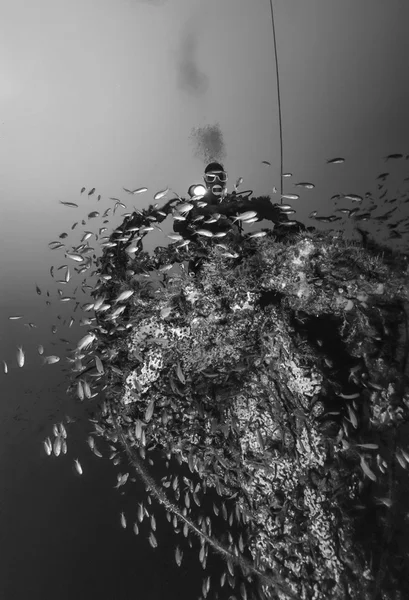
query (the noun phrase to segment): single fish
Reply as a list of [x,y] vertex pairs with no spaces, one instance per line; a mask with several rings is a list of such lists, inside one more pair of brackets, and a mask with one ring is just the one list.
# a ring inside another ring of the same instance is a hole
[[265,231],[262,231],[249,235],[249,238],[258,238],[263,237],[267,235],[267,232]]
[[60,361],[60,357],[53,355],[49,356],[45,356],[43,359],[43,366],[46,364],[54,364]]
[[125,529],[127,526],[127,524],[125,516],[123,512],[121,512],[121,526]]
[[297,187],[303,187],[307,189],[311,189],[315,188],[315,185],[311,183],[307,182],[300,182],[293,184]]
[[85,190],[87,188],[83,187],[82,188],[80,193],[82,194]]
[[40,295],[42,294],[41,289],[37,286],[39,285],[35,284],[37,294]]
[[77,262],[83,262],[84,260],[83,256],[82,256],[78,254],[68,253],[69,252],[65,253],[65,256]]
[[361,447],[368,449],[377,449],[380,447],[376,444],[373,444],[369,443],[367,444],[356,444],[356,446]]
[[97,356],[96,355],[95,360],[96,367],[99,373],[102,374],[104,373],[104,368],[101,359]]
[[379,497],[374,499],[378,502],[376,503],[382,504],[388,507],[389,508],[391,507],[393,503],[391,499],[387,497]]
[[407,467],[406,463],[404,459],[404,458],[400,452],[396,452],[395,456],[402,468],[406,469]]
[[148,188],[146,187],[142,187],[134,190],[129,190],[125,188],[123,188],[124,190],[125,191],[130,194],[137,194],[142,193],[148,191]]
[[255,211],[247,211],[245,212],[240,214],[232,218],[233,222],[238,221],[238,220],[245,221],[252,218],[257,216],[257,212]]
[[213,233],[208,230],[203,229],[200,229],[196,230],[196,232],[199,236],[200,235],[207,237],[213,237]]
[[132,295],[134,294],[134,290],[128,290],[123,292],[113,301],[116,303],[126,300]]
[[152,531],[151,532],[149,538],[149,542],[152,547],[155,548],[158,546],[157,540]]
[[67,432],[63,423],[61,421],[59,424],[59,430],[61,435],[65,440],[67,437]]
[[265,164],[271,166],[271,163],[267,161],[262,161],[262,164]]
[[74,462],[75,468],[78,474],[81,475],[83,474],[83,470],[81,465],[78,459],[75,459]]
[[92,212],[88,214],[88,217],[89,219],[97,217],[101,214],[100,213],[96,211],[92,211]]
[[23,318],[23,316],[19,315],[15,315],[17,316],[9,316],[8,319],[11,320],[17,320]]
[[83,380],[82,384],[83,386],[85,397],[89,400],[92,396],[91,388],[86,380]]
[[3,360],[4,368],[4,373],[7,374],[8,372],[8,367],[6,361]]
[[19,348],[18,346],[17,357],[17,362],[19,367],[23,367],[24,365],[25,359],[25,355],[23,350],[21,346]]
[[151,419],[153,415],[155,405],[155,401],[154,399],[150,401],[146,410],[144,418],[146,422],[149,422]]
[[50,456],[52,452],[52,446],[50,438],[45,439],[43,442],[44,449],[47,455]]
[[300,196],[296,194],[284,194],[286,195],[282,195],[281,198],[291,200],[295,200],[299,199]]
[[342,158],[341,157],[332,159],[326,161],[328,165],[329,164],[339,164],[345,162],[345,158]]
[[346,199],[349,199],[353,201],[354,202],[361,202],[363,201],[363,197],[359,195],[355,194],[345,194],[342,196]]
[[77,394],[80,400],[83,401],[85,396],[84,393],[83,387],[81,382],[79,379],[77,386]]
[[96,446],[94,446],[93,451],[94,454],[98,457],[102,458],[103,456],[99,451]]
[[181,203],[176,206],[176,210],[181,213],[186,213],[193,209],[193,204],[189,203]]
[[60,455],[62,446],[62,438],[59,436],[57,436],[54,441],[53,448],[54,454],[57,458]]
[[385,159],[385,163],[388,159],[396,159],[403,158],[403,155],[398,153],[394,154],[391,154],[386,157],[382,157]]
[[367,475],[372,481],[376,481],[377,479],[376,475],[374,474],[370,468],[362,455],[360,455],[360,464],[363,471],[365,475]]
[[65,206],[72,207],[78,207],[78,204],[69,202],[66,202],[60,201],[61,204]]
[[155,201],[160,199],[164,197],[170,190],[169,191],[169,187],[167,187],[167,188],[158,192],[154,195],[154,199]]
[[89,197],[90,195],[94,194],[95,190],[95,188],[92,188],[88,194]]

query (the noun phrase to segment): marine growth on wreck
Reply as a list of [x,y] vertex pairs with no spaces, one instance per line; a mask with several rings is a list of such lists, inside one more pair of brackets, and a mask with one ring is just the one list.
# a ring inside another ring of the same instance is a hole
[[[125,451],[130,464],[145,484],[150,502],[165,510],[176,531],[188,538],[197,536],[201,546],[199,557],[205,569],[208,551],[220,554],[227,566],[220,582],[205,574],[201,597],[220,598],[224,585],[231,587],[231,598],[347,599],[402,598],[402,574],[408,566],[407,556],[398,565],[391,525],[403,515],[397,483],[399,469],[406,469],[409,458],[407,443],[399,440],[400,427],[408,420],[409,400],[407,369],[408,345],[408,270],[406,258],[376,246],[364,249],[360,244],[344,241],[342,233],[311,231],[292,233],[289,226],[285,235],[266,229],[260,238],[233,231],[224,237],[198,235],[188,245],[177,240],[148,254],[136,243],[128,253],[126,230],[120,230],[121,242],[107,247],[98,264],[99,281],[92,293],[97,320],[85,347],[90,367],[97,356],[100,363],[92,386],[105,395],[95,422],[95,433],[108,440],[117,454]],[[157,482],[149,472],[151,457],[159,452],[170,473]],[[187,465],[191,476],[179,481],[170,468],[174,460]],[[139,235],[154,219],[152,206],[139,213]],[[212,515],[202,512],[204,497],[215,493]],[[213,523],[224,518],[226,532],[217,537]],[[86,379],[81,370],[71,388],[75,390]],[[149,541],[155,548],[157,533],[152,529]],[[174,558],[179,566],[183,558],[177,547]],[[192,257],[200,259],[192,268]]]

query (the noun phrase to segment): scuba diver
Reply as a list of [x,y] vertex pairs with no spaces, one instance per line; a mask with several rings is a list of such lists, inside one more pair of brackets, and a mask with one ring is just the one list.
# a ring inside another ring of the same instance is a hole
[[[228,195],[226,191],[227,174],[222,164],[213,161],[205,168],[204,180],[207,192],[199,200],[206,202],[206,206],[195,206],[188,214],[185,221],[179,221],[174,223],[174,230],[181,234],[184,238],[194,239],[194,230],[189,227],[192,221],[200,215],[208,216],[215,215],[217,219],[216,223],[206,224],[206,228],[213,233],[231,230],[232,226],[230,219],[238,213],[252,210],[256,211],[260,220],[266,219],[275,224],[274,231],[280,235],[288,231],[288,226],[282,227],[290,219],[279,207],[272,204],[269,196],[262,196],[251,199],[252,190],[241,192],[234,191]],[[292,220],[291,231],[305,231],[306,227],[300,222]],[[188,194],[192,197],[195,186],[190,186]],[[242,228],[237,222],[234,226],[241,232]],[[193,197],[191,203],[196,204]]]

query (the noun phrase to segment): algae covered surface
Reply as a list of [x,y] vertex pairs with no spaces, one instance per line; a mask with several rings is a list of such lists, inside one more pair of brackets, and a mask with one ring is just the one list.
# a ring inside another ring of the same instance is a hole
[[[88,353],[99,357],[103,366],[96,380],[106,396],[95,424],[96,433],[126,453],[160,511],[162,505],[176,528],[202,539],[201,560],[205,562],[209,548],[226,560],[226,571],[221,582],[204,578],[202,596],[218,598],[223,585],[229,585],[237,598],[366,599],[402,599],[409,558],[393,541],[393,527],[407,528],[396,485],[399,471],[406,469],[409,452],[398,436],[409,415],[407,310],[408,302],[408,270],[406,257],[344,241],[341,231],[284,233],[276,229],[257,239],[238,233],[222,239],[198,239],[185,246],[157,247],[152,256],[141,250],[132,257],[123,252],[106,250],[100,262],[100,279],[93,293],[97,319]],[[192,477],[179,484],[172,473],[156,482],[149,472],[149,455],[159,450],[168,466],[173,458],[188,466]],[[220,540],[211,528],[216,515],[225,519],[225,533]],[[203,513],[203,497],[216,493],[212,514]],[[133,291],[126,300],[117,300],[124,291]]]

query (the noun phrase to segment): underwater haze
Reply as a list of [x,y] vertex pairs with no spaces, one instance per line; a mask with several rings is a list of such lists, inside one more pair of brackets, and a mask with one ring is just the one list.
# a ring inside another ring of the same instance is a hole
[[[3,0],[0,25],[0,358],[8,367],[1,370],[0,433],[0,598],[4,600],[93,598],[104,600],[198,598],[203,571],[196,555],[186,553],[181,569],[174,564],[175,537],[159,536],[159,548],[150,547],[147,536],[134,536],[131,525],[121,527],[120,512],[135,511],[145,486],[131,492],[115,489],[117,475],[112,462],[94,455],[87,444],[93,402],[76,403],[66,395],[68,363],[44,364],[37,346],[44,345],[46,356],[61,356],[87,332],[79,321],[86,316],[73,302],[57,303],[55,279],[62,280],[66,272],[56,267],[68,262],[79,302],[90,302],[72,262],[48,246],[52,240],[78,245],[84,229],[94,232],[105,226],[107,236],[122,222],[124,213],[154,205],[154,193],[169,188],[186,199],[189,185],[203,182],[204,167],[212,160],[222,162],[228,174],[229,192],[238,178],[243,177],[242,189],[280,201],[280,135],[274,48],[269,0],[248,0],[39,0],[35,3]],[[327,230],[333,226],[310,218],[311,211],[327,216],[345,204],[331,198],[338,194],[365,196],[370,191],[380,215],[396,208],[393,218],[409,217],[409,87],[407,74],[409,65],[409,4],[400,0],[346,0],[337,3],[324,0],[275,0],[274,6],[282,116],[283,150],[284,193],[300,195],[292,204],[298,221]],[[67,415],[76,422],[70,428],[67,455],[47,457],[42,442]],[[407,244],[407,232],[389,240],[387,223],[368,219],[359,226],[395,246]],[[354,225],[347,219],[336,224],[355,237]],[[17,347],[24,347],[25,368],[17,366]],[[314,189],[295,188],[294,182],[313,182]],[[134,195],[125,191],[147,186],[148,192]],[[163,239],[155,231],[146,249]],[[109,222],[104,226],[101,215],[110,207]],[[76,472],[74,458],[80,461],[84,474]],[[327,163],[336,156],[346,159],[341,163]],[[209,556],[209,568],[219,569]],[[378,177],[388,171],[387,183]]]

